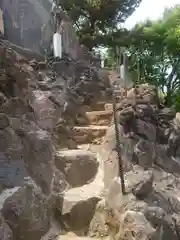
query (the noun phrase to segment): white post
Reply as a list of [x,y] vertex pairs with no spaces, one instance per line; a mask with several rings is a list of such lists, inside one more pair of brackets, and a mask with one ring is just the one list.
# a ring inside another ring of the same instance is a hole
[[62,38],[61,34],[60,34],[56,32],[53,36],[53,45],[54,57],[57,57],[62,58]]
[[104,68],[104,59],[101,59],[101,68]]
[[126,56],[127,55],[123,54],[123,61],[124,71],[123,75],[124,73],[123,79],[124,77],[124,83],[125,89],[127,87],[126,84]]

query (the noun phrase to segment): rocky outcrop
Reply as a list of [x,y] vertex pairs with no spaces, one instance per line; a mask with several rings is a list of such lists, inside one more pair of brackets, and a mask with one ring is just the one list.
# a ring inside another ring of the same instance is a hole
[[[61,212],[63,206],[60,203],[65,190],[67,195],[62,198],[72,203],[72,209],[81,208],[83,207],[79,205],[84,196],[84,201],[89,207],[90,214],[85,225],[91,220],[90,216],[93,215],[96,204],[99,199],[99,193],[94,201],[94,194],[88,196],[86,192],[79,201],[74,201],[69,192],[73,186],[79,188],[79,192],[83,185],[88,186],[89,183],[94,182],[92,188],[96,183],[96,176],[99,171],[99,164],[93,154],[84,151],[77,151],[75,158],[71,152],[68,156],[65,152],[58,155],[56,153],[56,147],[60,148],[62,146],[68,148],[70,144],[76,144],[71,135],[68,134],[76,121],[78,121],[78,113],[83,116],[84,114],[80,107],[81,103],[94,104],[96,97],[103,98],[106,85],[100,79],[96,69],[89,66],[86,62],[63,59],[59,62],[54,64],[56,75],[54,79],[52,70],[42,63],[30,62],[24,57],[13,50],[8,42],[1,40],[0,45],[1,64],[0,79],[0,133],[1,137],[0,150],[0,210],[1,214],[0,221],[0,238],[3,240],[23,240],[31,239],[38,240],[45,236],[52,225],[52,219],[56,218],[58,214],[63,215],[70,216],[70,223],[76,217],[71,209],[69,214]],[[75,178],[76,173],[80,176]]]
[[[97,210],[95,215],[90,225],[89,234],[93,236],[97,221],[102,215],[106,219],[102,221],[102,217],[100,223],[101,229],[108,228],[104,232],[106,236],[113,232],[113,239],[163,239],[172,239],[176,240],[179,239],[179,221],[177,218],[180,208],[179,195],[179,176],[180,172],[179,151],[179,113],[175,113],[174,109],[169,109],[161,105],[154,87],[147,85],[141,85],[134,89],[129,90],[126,97],[117,104],[117,110],[116,114],[118,123],[120,141],[121,157],[123,161],[126,191],[126,195],[122,195],[118,169],[119,167],[116,149],[116,144],[114,124],[110,126],[103,143],[100,155],[104,160],[105,204],[101,212]],[[107,224],[109,217],[106,213],[108,211],[112,213],[111,222],[115,225]]]

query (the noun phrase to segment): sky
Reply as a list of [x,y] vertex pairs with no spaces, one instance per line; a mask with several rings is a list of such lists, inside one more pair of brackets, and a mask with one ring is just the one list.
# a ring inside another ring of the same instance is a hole
[[165,8],[168,7],[170,7],[174,5],[179,3],[180,5],[180,0],[142,0],[141,4],[140,5],[136,10],[127,20],[125,24],[125,27],[130,28],[134,26],[137,23],[147,19],[154,20],[158,19],[162,14],[163,13]]

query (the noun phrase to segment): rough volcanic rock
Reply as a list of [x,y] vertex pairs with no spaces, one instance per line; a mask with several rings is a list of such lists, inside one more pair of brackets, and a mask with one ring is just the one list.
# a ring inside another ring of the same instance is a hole
[[158,207],[148,207],[145,213],[146,219],[151,223],[153,227],[158,229],[161,230],[161,238],[164,239],[171,239],[175,240],[179,239],[178,235],[176,231],[176,228],[175,223],[173,220],[172,216],[168,215],[162,208]]
[[144,173],[144,179],[134,187],[132,191],[133,191],[133,193],[137,198],[142,199],[143,199],[148,196],[151,192],[153,188],[153,175],[152,171],[148,171]]
[[121,102],[119,106],[117,105],[118,110],[117,112],[117,116],[119,123],[119,129],[120,139],[122,146],[122,158],[129,159],[129,161],[139,164],[146,168],[151,167],[155,163],[162,167],[172,172],[180,172],[174,169],[179,169],[179,154],[178,150],[179,142],[179,128],[178,113],[175,118],[174,109],[163,108],[165,109],[159,108],[159,101],[155,90],[153,87],[146,85],[141,86],[137,87],[137,94],[135,99],[134,89],[130,90],[127,97]]
[[15,132],[12,128],[9,127],[5,129],[0,131],[1,139],[1,143],[0,150],[1,160],[0,177],[1,185],[9,188],[17,186],[22,185],[24,181],[24,179],[27,175],[27,172],[25,168],[25,162],[22,160],[25,156],[25,150],[20,138]]
[[87,231],[87,230],[95,212],[96,206],[100,198],[98,197],[93,196],[91,193],[89,197],[88,195],[89,195],[88,191],[79,188],[79,189],[74,188],[74,189],[67,191],[64,195],[61,201],[61,198],[57,203],[57,210],[58,208],[61,214],[61,219],[64,223],[67,229],[71,229],[73,231],[78,232],[83,231]]
[[[135,89],[130,90],[127,95],[117,106],[118,133],[120,140],[120,152],[123,163],[126,193],[125,195],[121,195],[121,183],[118,170],[119,166],[119,161],[117,157],[114,124],[109,128],[102,146],[101,154],[104,160],[104,175],[106,207],[109,207],[113,214],[115,219],[119,219],[119,222],[124,223],[124,217],[128,215],[127,220],[123,226],[119,225],[119,237],[131,239],[132,235],[128,235],[130,226],[130,232],[134,232],[133,237],[138,234],[138,239],[160,239],[164,240],[169,239],[179,239],[179,219],[177,216],[180,210],[179,193],[180,157],[179,153],[180,121],[179,113],[175,114],[174,110],[159,105],[159,101],[154,87],[146,85],[142,85]],[[121,236],[122,231],[126,234]],[[133,224],[128,225],[129,222]]]
[[51,206],[49,206],[49,202],[47,200],[43,195],[40,189],[36,188],[36,189],[32,186],[28,186],[18,189],[11,197],[7,198],[3,206],[2,213],[6,221],[12,230],[14,239],[35,239],[39,240],[41,236],[45,234],[48,231],[50,222]]
[[[80,184],[80,177],[82,177],[84,184],[92,180],[97,173],[98,163],[91,155],[85,164],[85,159],[78,162],[71,161],[71,169],[64,172],[56,166],[54,160],[57,143],[61,142],[64,147],[76,148],[76,144],[67,133],[68,124],[73,124],[79,116],[78,114],[83,114],[79,109],[80,104],[89,101],[91,104],[93,98],[99,95],[99,91],[105,92],[105,83],[100,82],[96,69],[91,66],[86,62],[63,59],[58,63],[54,64],[57,66],[56,73],[54,78],[52,71],[47,65],[39,64],[34,61],[30,63],[23,55],[23,51],[19,54],[11,48],[11,44],[0,39],[0,55],[2,64],[2,68],[0,72],[0,85],[1,89],[0,96],[0,178],[0,209],[4,219],[0,223],[0,238],[3,240],[41,239],[49,231],[52,215],[56,208],[56,201],[61,195],[63,191],[67,191],[73,184],[77,186]],[[87,212],[87,220],[93,213],[91,206],[95,207],[94,201],[90,201],[89,216]],[[77,181],[73,182],[78,171],[78,166],[81,166],[82,172],[81,176],[79,175]],[[85,174],[89,168],[94,172]],[[60,133],[59,128],[63,129],[63,134]],[[67,139],[67,142],[63,140],[64,135]],[[86,211],[80,209],[85,215]],[[62,146],[59,144],[58,149]],[[83,167],[80,163],[84,163]]]
[[143,214],[143,213],[138,212],[134,211],[128,211],[124,214],[123,225],[124,225],[120,230],[119,235],[118,233],[119,238],[132,240],[135,236],[135,240],[137,238],[140,240],[153,240],[158,239],[158,234],[155,228],[153,228],[149,222],[148,222]]
[[12,232],[8,225],[7,224],[1,214],[0,217],[0,239],[3,240],[13,240]]

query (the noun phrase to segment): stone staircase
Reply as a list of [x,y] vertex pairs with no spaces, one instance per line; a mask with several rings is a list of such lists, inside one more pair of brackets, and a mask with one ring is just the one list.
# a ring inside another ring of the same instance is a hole
[[[102,140],[105,135],[112,118],[112,110],[105,110],[106,103],[104,101],[104,107],[101,102],[102,109],[98,111],[93,111],[89,111],[85,114],[88,121],[88,125],[78,126],[73,127],[71,135],[73,140],[75,140],[78,145],[78,149],[66,150],[61,150],[57,153],[56,160],[56,165],[63,165],[62,163],[63,161],[65,165],[69,164],[69,170],[66,165],[65,175],[68,182],[72,187],[64,193],[63,200],[63,205],[61,208],[62,218],[70,230],[79,233],[88,226],[95,212],[96,204],[100,201],[102,197],[102,193],[104,189],[103,178],[103,163],[98,153]],[[91,238],[71,236],[68,235],[60,236],[56,239],[74,239],[81,240],[90,239]]]
[[[82,108],[86,111],[85,113],[86,123],[82,124],[76,124],[71,131],[71,138],[78,144],[78,149],[60,149],[56,155],[56,165],[65,175],[65,177],[71,187],[71,188],[64,192],[62,198],[57,206],[57,207],[61,213],[61,219],[68,230],[65,235],[59,235],[56,240],[62,239],[63,240],[88,240],[92,238],[85,236],[91,220],[95,212],[97,203],[103,198],[104,182],[103,160],[98,152],[100,150],[102,141],[111,122],[113,114],[112,109],[112,102],[110,101],[99,101],[93,106],[83,106]],[[46,240],[46,238],[42,239]]]

